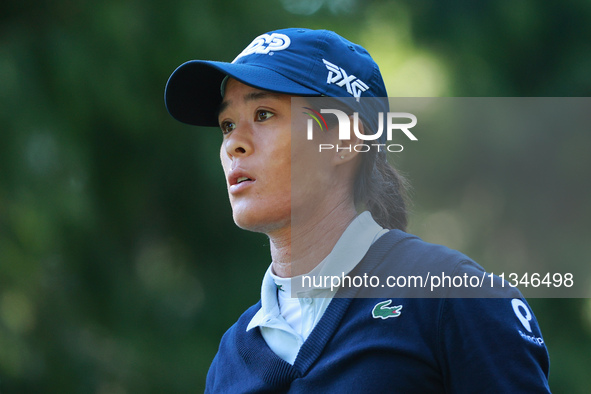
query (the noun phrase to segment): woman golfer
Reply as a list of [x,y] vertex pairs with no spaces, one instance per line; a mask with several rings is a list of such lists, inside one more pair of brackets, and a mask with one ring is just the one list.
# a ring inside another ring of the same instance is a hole
[[[181,65],[169,78],[165,94],[167,109],[174,118],[188,124],[221,128],[222,138],[220,153],[235,223],[243,229],[265,233],[270,240],[272,262],[263,278],[260,302],[248,309],[225,334],[207,376],[206,391],[213,393],[294,392],[317,393],[337,392],[400,393],[549,393],[547,380],[549,359],[535,316],[516,289],[501,288],[497,279],[478,295],[442,291],[428,295],[415,293],[412,289],[391,287],[383,293],[357,285],[365,277],[383,281],[395,275],[424,276],[438,271],[456,279],[485,275],[481,267],[464,255],[442,246],[429,244],[405,232],[404,182],[387,162],[383,149],[351,149],[356,142],[365,142],[364,136],[378,135],[384,124],[368,112],[367,99],[376,112],[387,113],[386,91],[379,68],[365,49],[327,30],[283,29],[257,36],[231,63],[194,60]],[[333,112],[321,110],[317,97],[335,98]],[[338,147],[319,151],[319,145]],[[346,119],[338,118],[337,113],[347,113]],[[315,280],[330,277],[330,281]]]

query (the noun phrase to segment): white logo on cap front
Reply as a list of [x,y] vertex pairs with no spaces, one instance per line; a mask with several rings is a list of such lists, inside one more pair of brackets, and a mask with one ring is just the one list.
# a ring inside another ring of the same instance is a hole
[[253,54],[267,54],[272,51],[280,51],[288,48],[291,42],[289,37],[285,34],[275,33],[269,34],[265,33],[257,37],[232,61],[232,63],[236,62],[239,58]]
[[342,68],[324,59],[322,59],[328,70],[327,84],[336,83],[337,86],[342,87],[346,85],[347,92],[354,97],[360,98],[362,92],[364,92],[370,88],[363,82],[354,75],[348,75],[346,71]]

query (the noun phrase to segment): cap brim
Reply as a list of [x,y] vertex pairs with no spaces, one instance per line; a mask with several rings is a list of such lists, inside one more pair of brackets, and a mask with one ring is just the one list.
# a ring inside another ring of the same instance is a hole
[[299,84],[274,71],[258,65],[248,64],[238,64],[210,61],[195,60],[184,63],[173,72],[168,81],[165,90],[165,101],[166,107],[171,116],[184,123],[199,126],[218,127],[218,113],[222,98],[220,89],[222,81],[227,75],[243,83],[262,90],[304,96],[321,96],[319,92]]

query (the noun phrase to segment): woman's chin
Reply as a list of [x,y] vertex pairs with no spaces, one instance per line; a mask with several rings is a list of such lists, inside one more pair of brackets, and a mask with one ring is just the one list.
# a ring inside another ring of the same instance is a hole
[[234,221],[238,227],[246,230],[268,234],[289,226],[291,217],[290,212],[279,214],[274,214],[264,209],[258,211],[252,210],[234,210],[233,215]]

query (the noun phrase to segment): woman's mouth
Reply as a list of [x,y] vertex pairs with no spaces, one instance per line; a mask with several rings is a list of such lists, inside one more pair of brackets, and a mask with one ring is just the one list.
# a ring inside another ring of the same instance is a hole
[[241,170],[234,172],[229,175],[229,193],[234,194],[242,191],[254,183],[255,179],[248,174]]

